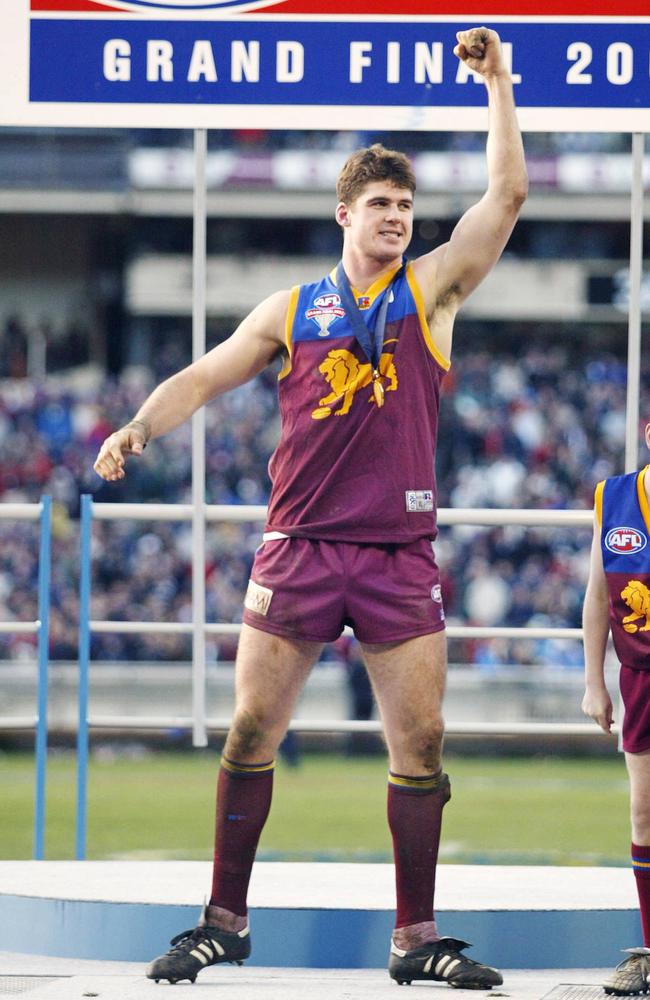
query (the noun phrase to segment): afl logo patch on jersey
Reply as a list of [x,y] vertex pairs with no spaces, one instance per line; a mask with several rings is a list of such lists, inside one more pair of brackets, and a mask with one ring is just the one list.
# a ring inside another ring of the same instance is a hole
[[345,311],[341,305],[341,301],[340,296],[336,293],[326,293],[316,297],[311,308],[307,309],[305,313],[306,318],[312,320],[319,328],[318,335],[322,337],[328,336],[330,324],[337,319],[345,316]]
[[340,296],[336,293],[327,293],[317,296],[314,300],[313,306],[323,309],[330,309],[341,306],[341,301]]
[[641,551],[646,547],[648,540],[644,533],[634,528],[620,526],[609,530],[605,538],[605,546],[611,553],[623,555],[628,554],[633,554]]

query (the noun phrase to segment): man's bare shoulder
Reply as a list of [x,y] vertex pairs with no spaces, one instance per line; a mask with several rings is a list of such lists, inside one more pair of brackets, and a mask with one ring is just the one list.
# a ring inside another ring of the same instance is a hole
[[261,301],[254,308],[249,315],[252,317],[265,317],[285,313],[288,308],[291,296],[291,289],[283,289],[273,293]]
[[283,289],[273,293],[259,303],[249,314],[240,326],[239,330],[247,337],[252,336],[264,340],[271,340],[279,344],[284,344],[286,318],[292,293],[290,289]]
[[292,289],[283,289],[273,293],[260,303],[260,307],[270,314],[279,314],[283,320],[289,305],[292,293]]
[[292,289],[282,289],[271,294],[267,299],[263,300],[263,304],[269,304],[270,308],[278,309],[287,308],[292,294]]

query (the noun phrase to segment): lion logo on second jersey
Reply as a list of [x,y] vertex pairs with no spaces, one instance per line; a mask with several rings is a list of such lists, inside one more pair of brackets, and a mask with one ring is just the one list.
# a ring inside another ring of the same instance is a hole
[[[631,609],[632,614],[625,616],[622,620],[623,629],[629,633],[644,632],[650,630],[650,591],[646,585],[638,580],[630,580],[620,595],[624,602]],[[636,624],[640,618],[645,618],[645,623],[640,626]]]
[[[347,414],[351,408],[354,396],[361,389],[372,383],[372,367],[370,363],[360,362],[349,350],[340,349],[330,351],[318,370],[323,374],[332,391],[326,396],[319,400],[319,406],[311,413],[312,419],[325,419],[333,413],[338,416]],[[385,391],[394,391],[399,386],[392,353],[382,353],[378,367]],[[372,392],[367,401],[374,403]],[[333,408],[340,403],[338,409]]]

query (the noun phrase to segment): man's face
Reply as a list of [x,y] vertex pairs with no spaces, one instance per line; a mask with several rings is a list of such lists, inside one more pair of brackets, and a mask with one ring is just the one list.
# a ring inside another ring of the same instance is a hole
[[380,262],[389,262],[402,256],[411,241],[413,222],[413,196],[410,190],[397,187],[386,181],[371,182],[349,206],[341,202],[337,207],[336,217],[344,232],[346,240],[351,241],[355,249]]

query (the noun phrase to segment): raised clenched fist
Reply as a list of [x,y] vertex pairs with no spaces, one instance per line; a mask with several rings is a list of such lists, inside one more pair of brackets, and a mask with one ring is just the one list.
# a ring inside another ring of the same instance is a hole
[[485,27],[478,27],[457,32],[457,44],[453,53],[471,69],[486,77],[503,72],[505,68],[502,53],[500,39],[496,32]]

